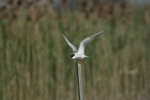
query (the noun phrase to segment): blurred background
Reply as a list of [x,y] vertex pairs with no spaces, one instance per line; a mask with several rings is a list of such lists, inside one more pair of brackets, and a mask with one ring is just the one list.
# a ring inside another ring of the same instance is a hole
[[0,100],[77,100],[77,89],[76,66],[75,67],[76,60],[72,60],[70,56],[73,52],[61,35],[62,33],[77,47],[82,39],[103,30],[107,30],[107,32],[103,34],[88,44],[85,51],[86,55],[93,57],[87,58],[82,61],[84,100],[150,100],[150,25],[150,0],[0,0]]

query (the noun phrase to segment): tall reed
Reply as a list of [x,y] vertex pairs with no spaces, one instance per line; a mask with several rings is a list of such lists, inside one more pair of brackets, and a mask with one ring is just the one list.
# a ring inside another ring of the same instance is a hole
[[107,32],[88,44],[85,52],[88,56],[94,56],[83,60],[83,68],[82,66],[83,74],[83,82],[84,100],[121,100],[125,99],[136,100],[146,100],[150,99],[149,93],[150,85],[149,86],[150,81],[149,76],[150,78],[150,66],[149,68],[150,62],[149,32],[150,34],[149,24],[143,24],[142,19],[142,11],[140,14],[136,13],[132,14],[132,19],[129,23],[121,24],[121,20],[116,20],[116,25],[112,24],[111,18],[105,19],[105,20],[93,15],[87,20],[82,13],[76,11],[72,14],[65,13],[59,18],[55,18],[51,19],[48,15],[43,17],[37,22],[27,22],[27,15],[20,14],[18,19],[12,25],[10,34],[6,37],[6,28],[8,24],[7,20],[0,19],[0,88],[0,100],[48,100],[77,100],[77,90],[75,61],[70,58],[72,51],[66,43],[63,38],[61,34],[62,33],[74,44],[78,46],[79,42],[86,37],[91,35],[102,30],[107,30]]

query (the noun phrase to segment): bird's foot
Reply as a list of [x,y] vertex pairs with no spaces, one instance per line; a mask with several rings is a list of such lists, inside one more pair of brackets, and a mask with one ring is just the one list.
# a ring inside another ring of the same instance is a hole
[[77,62],[80,64],[82,64],[82,61],[80,60]]

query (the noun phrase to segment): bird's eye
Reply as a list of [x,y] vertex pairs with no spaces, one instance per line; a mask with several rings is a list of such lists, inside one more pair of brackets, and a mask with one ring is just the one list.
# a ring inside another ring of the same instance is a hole
[[72,54],[71,57],[74,57],[75,54]]

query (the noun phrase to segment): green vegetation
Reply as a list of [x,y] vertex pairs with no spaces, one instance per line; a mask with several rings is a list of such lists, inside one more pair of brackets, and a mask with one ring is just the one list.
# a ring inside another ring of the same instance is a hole
[[146,100],[150,99],[150,56],[150,24],[144,24],[142,18],[142,12],[139,14],[133,14],[131,20],[125,24],[121,24],[121,19],[116,20],[115,25],[111,19],[102,19],[97,17],[93,14],[89,19],[85,19],[83,14],[78,12],[74,12],[73,14],[65,14],[60,17],[56,18],[51,18],[49,15],[45,16],[37,22],[28,22],[26,19],[26,15],[22,15],[17,19],[15,21],[10,29],[10,32],[7,31],[9,24],[7,20],[0,19],[0,100],[77,100],[77,91],[76,70],[75,61],[70,58],[72,51],[63,38],[61,34],[62,33],[74,44],[78,46],[79,42],[86,37],[96,33],[103,30],[107,30],[107,32],[103,34],[88,44],[85,51],[86,55],[93,56],[90,58],[84,59],[82,63],[83,78],[84,100]]

